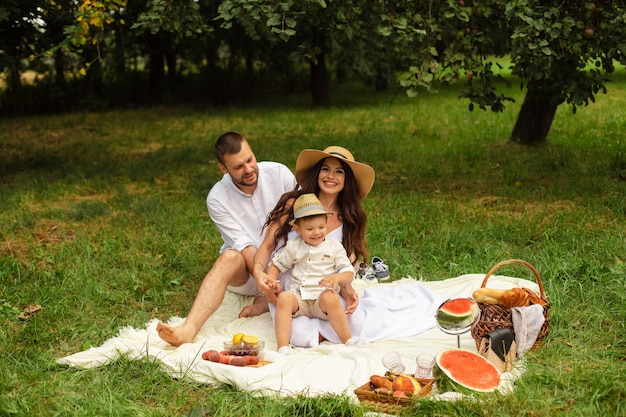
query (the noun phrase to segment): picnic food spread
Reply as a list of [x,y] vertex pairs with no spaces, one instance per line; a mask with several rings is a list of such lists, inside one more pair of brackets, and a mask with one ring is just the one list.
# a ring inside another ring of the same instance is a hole
[[224,342],[224,350],[220,351],[214,350],[208,350],[202,354],[202,359],[213,362],[237,366],[259,365],[259,355],[264,346],[264,342],[259,340],[258,336],[248,335],[241,333],[237,333],[232,337],[232,341]]
[[419,395],[422,389],[421,385],[417,379],[410,375],[404,374],[395,374],[391,372],[386,372],[384,376],[376,375],[370,376],[370,383],[373,388],[375,393],[380,394],[392,395],[395,397],[407,397],[413,395]]

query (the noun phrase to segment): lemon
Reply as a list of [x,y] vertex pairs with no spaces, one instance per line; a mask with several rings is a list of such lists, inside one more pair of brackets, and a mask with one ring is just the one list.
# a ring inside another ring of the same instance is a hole
[[250,335],[244,335],[242,339],[245,345],[254,345],[258,344],[259,341],[258,337]]
[[244,333],[238,333],[233,336],[232,341],[233,345],[239,345],[243,338],[245,337]]

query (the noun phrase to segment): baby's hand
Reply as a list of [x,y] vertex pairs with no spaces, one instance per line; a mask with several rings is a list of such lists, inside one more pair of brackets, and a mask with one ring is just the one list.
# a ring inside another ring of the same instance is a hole
[[334,291],[338,291],[339,287],[339,280],[337,276],[329,275],[331,276],[326,276],[319,281],[319,285],[326,288],[326,289]]
[[280,286],[280,282],[278,281],[267,280],[266,283],[267,288],[268,286],[268,290],[266,293],[266,298],[269,303],[275,304],[277,299],[278,295],[282,290]]
[[268,287],[269,291],[275,292],[279,292],[281,291],[280,282],[278,281],[274,281],[270,279],[267,279],[265,282],[266,286]]

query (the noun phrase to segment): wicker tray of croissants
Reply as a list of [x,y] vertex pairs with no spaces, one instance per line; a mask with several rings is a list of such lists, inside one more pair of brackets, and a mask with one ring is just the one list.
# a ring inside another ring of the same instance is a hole
[[[533,348],[539,347],[543,339],[547,334],[549,326],[549,311],[550,305],[545,295],[542,281],[535,267],[525,261],[517,259],[510,259],[499,263],[492,267],[483,280],[481,287],[473,292],[472,296],[478,304],[480,312],[479,317],[472,326],[471,333],[478,347],[481,340],[486,334],[499,328],[505,327],[514,332],[511,309],[513,307],[522,307],[537,304],[542,306],[545,320],[540,330]],[[496,270],[506,265],[513,264],[523,265],[532,271],[539,287],[539,294],[528,288],[495,289],[486,287],[488,280]]]

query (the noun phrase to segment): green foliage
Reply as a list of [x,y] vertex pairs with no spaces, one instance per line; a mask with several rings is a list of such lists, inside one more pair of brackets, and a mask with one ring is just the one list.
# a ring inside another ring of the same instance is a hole
[[391,2],[379,31],[393,40],[396,50],[405,54],[410,63],[407,68],[409,76],[403,83],[412,97],[420,89],[430,89],[436,81],[452,84],[464,78],[467,86],[461,95],[484,110],[488,108],[497,112],[504,110],[506,101],[511,101],[511,97],[496,92],[501,78],[498,72],[493,72],[494,57],[510,56],[512,73],[522,79],[522,85],[540,81],[547,88],[543,90],[554,105],[568,102],[575,112],[577,107],[594,101],[597,92],[606,92],[606,75],[614,71],[616,62],[626,64],[626,27],[624,23],[625,9],[622,1],[603,1],[598,5],[590,1],[553,2],[494,0],[486,1],[464,0],[450,0],[439,3],[415,3],[413,8],[407,5],[395,8]]
[[[120,13],[126,6],[127,0],[108,0],[100,1],[82,0],[75,3],[68,3],[64,6],[70,8],[69,12],[73,15],[73,22],[65,27],[64,30],[66,37],[63,42],[50,49],[53,52],[58,49],[64,50],[66,52],[81,53],[83,47],[89,44],[97,45],[102,42],[107,27],[117,19],[119,19]],[[57,7],[62,8],[61,4],[57,4],[54,0],[50,0],[49,4],[51,8]]]
[[327,39],[326,43],[329,49],[338,55],[355,53],[366,58],[357,60],[356,71],[367,72],[370,66],[382,65],[380,37],[372,28],[379,21],[382,10],[378,2],[359,1],[355,2],[327,2],[323,0],[307,0],[295,2],[271,2],[248,0],[227,0],[222,2],[218,8],[217,19],[222,21],[222,27],[229,29],[235,21],[240,22],[252,34],[256,25],[262,25],[270,29],[270,38],[277,37],[287,44],[276,45],[280,48],[290,48],[292,59],[305,62],[315,62],[321,51],[313,43],[313,32],[322,31]]
[[185,38],[191,37],[203,33],[210,32],[211,28],[206,25],[200,14],[200,7],[198,1],[155,0],[148,1],[147,10],[141,13],[136,21],[131,27],[131,29],[136,29],[139,35],[147,31],[153,34],[155,34],[161,31],[170,33],[179,41]]

